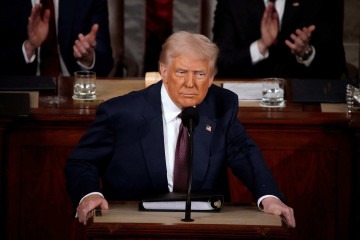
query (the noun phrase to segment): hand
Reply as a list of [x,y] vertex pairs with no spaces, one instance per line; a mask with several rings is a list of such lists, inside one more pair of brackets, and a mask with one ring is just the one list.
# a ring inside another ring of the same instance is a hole
[[259,50],[261,54],[265,54],[266,50],[273,44],[276,42],[277,37],[279,30],[279,19],[278,14],[275,10],[275,8],[274,4],[270,2],[267,6],[264,12],[261,23],[261,37],[258,43]]
[[294,229],[296,225],[295,220],[294,213],[293,209],[284,204],[283,202],[276,198],[272,197],[268,197],[264,199],[263,199],[261,203],[262,204],[264,208],[264,212],[267,213],[273,214],[279,216],[281,216],[288,226]]
[[42,11],[42,4],[35,4],[35,5],[32,9],[31,14],[28,19],[28,24],[27,28],[28,34],[28,38],[25,42],[25,48],[28,54],[29,58],[33,55],[35,50],[44,42],[48,34],[49,28],[50,11],[51,10],[47,9],[44,11]]
[[98,24],[94,24],[91,29],[90,33],[84,36],[84,35],[80,33],[73,47],[73,53],[74,57],[80,60],[82,64],[83,64],[90,67],[92,65],[94,56],[94,49],[96,46],[96,37],[99,26]]
[[315,25],[311,25],[308,27],[304,27],[301,29],[297,29],[294,33],[290,35],[291,40],[293,41],[287,40],[285,40],[285,44],[290,48],[292,53],[297,56],[302,58],[305,54],[305,52],[311,48],[310,44],[309,44],[311,37],[312,32],[315,30]]
[[77,208],[77,213],[79,222],[84,224],[85,226],[87,222],[87,221],[91,216],[90,212],[97,207],[101,206],[99,207],[102,209],[109,209],[107,200],[100,195],[96,194],[92,194],[84,198],[81,202]]

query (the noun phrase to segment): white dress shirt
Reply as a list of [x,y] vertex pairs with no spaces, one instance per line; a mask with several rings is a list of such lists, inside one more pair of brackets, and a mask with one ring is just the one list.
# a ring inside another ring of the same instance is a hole
[[172,192],[173,190],[173,177],[175,157],[176,144],[179,132],[179,128],[181,123],[181,119],[177,116],[181,113],[181,109],[176,106],[170,98],[163,84],[161,90],[162,113],[163,121],[164,143],[165,154],[167,173],[167,178],[169,191]]

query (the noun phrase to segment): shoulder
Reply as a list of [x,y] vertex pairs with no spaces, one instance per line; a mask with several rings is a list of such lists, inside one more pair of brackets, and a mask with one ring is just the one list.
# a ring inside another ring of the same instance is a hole
[[161,106],[161,98],[160,94],[161,84],[160,82],[144,89],[127,93],[127,94],[112,98],[100,104],[99,108],[107,109],[110,111],[118,111],[122,109],[125,109],[130,112],[135,111],[138,109],[143,109],[144,107]]
[[231,99],[237,97],[237,95],[233,92],[229,90],[213,84],[209,89],[209,94],[221,98],[227,99]]
[[231,107],[235,104],[237,107],[238,97],[234,92],[233,92],[227,89],[218,86],[213,84],[209,89],[207,96],[205,100],[206,101],[208,102],[224,108]]

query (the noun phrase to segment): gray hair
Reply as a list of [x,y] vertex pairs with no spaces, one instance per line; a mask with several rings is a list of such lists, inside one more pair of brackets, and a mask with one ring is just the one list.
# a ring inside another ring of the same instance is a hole
[[166,41],[163,45],[159,60],[159,64],[167,65],[171,63],[172,59],[186,52],[191,51],[192,53],[196,53],[199,57],[209,61],[209,66],[214,76],[217,72],[216,63],[219,51],[217,45],[210,40],[204,35],[192,33],[184,31],[178,31],[180,32],[173,33]]

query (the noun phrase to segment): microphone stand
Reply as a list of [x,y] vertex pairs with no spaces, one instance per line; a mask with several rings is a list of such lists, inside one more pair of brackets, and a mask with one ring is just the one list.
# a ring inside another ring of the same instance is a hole
[[188,170],[188,184],[187,195],[185,213],[185,218],[181,219],[181,221],[186,222],[192,222],[195,220],[191,219],[191,190],[192,180],[192,176],[193,148],[193,122],[191,118],[189,121],[189,127],[188,132],[189,132],[190,152]]

